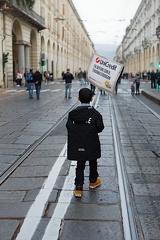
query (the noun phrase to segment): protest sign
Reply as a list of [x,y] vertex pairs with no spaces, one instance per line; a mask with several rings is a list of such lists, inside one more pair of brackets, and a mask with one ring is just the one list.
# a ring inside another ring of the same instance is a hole
[[92,59],[88,70],[88,80],[90,83],[98,88],[108,92],[112,94],[114,93],[116,83],[123,70],[124,66],[121,64],[114,61],[108,59],[97,54],[95,54]]

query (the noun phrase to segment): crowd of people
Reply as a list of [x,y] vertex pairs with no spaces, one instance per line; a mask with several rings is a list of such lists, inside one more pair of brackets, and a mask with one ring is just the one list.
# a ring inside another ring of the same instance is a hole
[[146,72],[148,71],[143,71],[141,75],[141,73],[137,73],[135,78],[134,79],[134,80],[131,85],[131,95],[135,95],[133,94],[139,95],[140,93],[139,89],[140,85],[140,81],[141,79],[144,80],[150,80],[151,82],[151,87],[152,89],[156,89],[157,85],[159,89],[160,85],[160,72],[157,68],[156,73],[153,69],[150,73],[150,71]]
[[29,95],[29,99],[33,99],[33,91],[35,87],[36,93],[36,98],[39,99],[40,99],[40,94],[42,79],[42,75],[39,70],[38,68],[34,73],[32,68],[29,72],[27,68],[26,67],[24,74],[23,74],[19,71],[17,72],[17,76],[15,81],[17,85],[17,87],[21,87],[22,85],[22,80],[24,76],[26,90],[27,90]]
[[[26,90],[28,91],[29,95],[29,99],[33,99],[33,91],[35,88],[36,92],[36,99],[40,99],[41,84],[43,79],[46,84],[53,80],[53,74],[48,71],[44,71],[43,77],[38,68],[34,73],[32,68],[29,72],[27,68],[26,67],[24,74],[22,74],[19,70],[17,73],[16,79],[15,81],[17,85],[17,87],[21,87],[22,85],[22,80],[24,76]],[[134,94],[139,95],[140,93],[140,83],[141,79],[144,80],[150,80],[151,82],[151,88],[156,88],[157,86],[160,87],[160,71],[157,69],[156,71],[152,70],[153,71],[148,71],[144,70],[143,72],[138,72],[134,77],[132,73],[128,74],[127,72],[123,72],[119,79],[117,81],[115,87],[115,94],[117,94],[118,90],[118,86],[121,82],[121,79],[126,79],[130,78],[131,80],[133,77],[133,81],[131,85],[131,94],[134,95]],[[65,98],[71,98],[71,95],[72,81],[74,77],[78,79],[80,83],[81,86],[85,85],[89,85],[89,83],[86,78],[87,73],[80,68],[79,69],[78,73],[75,72],[74,74],[70,73],[70,69],[68,68],[66,72],[62,71],[62,78],[65,82]],[[95,92],[96,87],[90,83],[90,88],[93,96]],[[105,94],[105,91],[101,90],[101,94]]]

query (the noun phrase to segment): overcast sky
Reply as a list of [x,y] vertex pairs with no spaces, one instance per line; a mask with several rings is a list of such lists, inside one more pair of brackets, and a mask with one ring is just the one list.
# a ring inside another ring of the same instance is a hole
[[118,45],[121,43],[122,39],[125,34],[125,29],[130,23],[130,21],[134,16],[142,0],[72,0],[72,1],[80,16],[83,22],[90,37],[94,44],[107,44]]

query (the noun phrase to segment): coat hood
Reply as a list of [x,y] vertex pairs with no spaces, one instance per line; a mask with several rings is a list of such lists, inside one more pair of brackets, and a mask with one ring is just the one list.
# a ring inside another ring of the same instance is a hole
[[89,106],[82,106],[78,107],[69,113],[71,114],[69,115],[71,120],[78,124],[81,124],[86,122],[86,120],[87,122],[89,118],[91,118],[94,112],[95,111],[93,107]]

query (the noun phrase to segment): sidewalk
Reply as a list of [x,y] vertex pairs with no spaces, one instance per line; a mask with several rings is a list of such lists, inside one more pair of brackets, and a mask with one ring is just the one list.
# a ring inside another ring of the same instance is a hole
[[146,97],[148,98],[159,105],[160,105],[160,89],[156,90],[158,89],[152,89],[148,90],[142,90],[142,94]]

